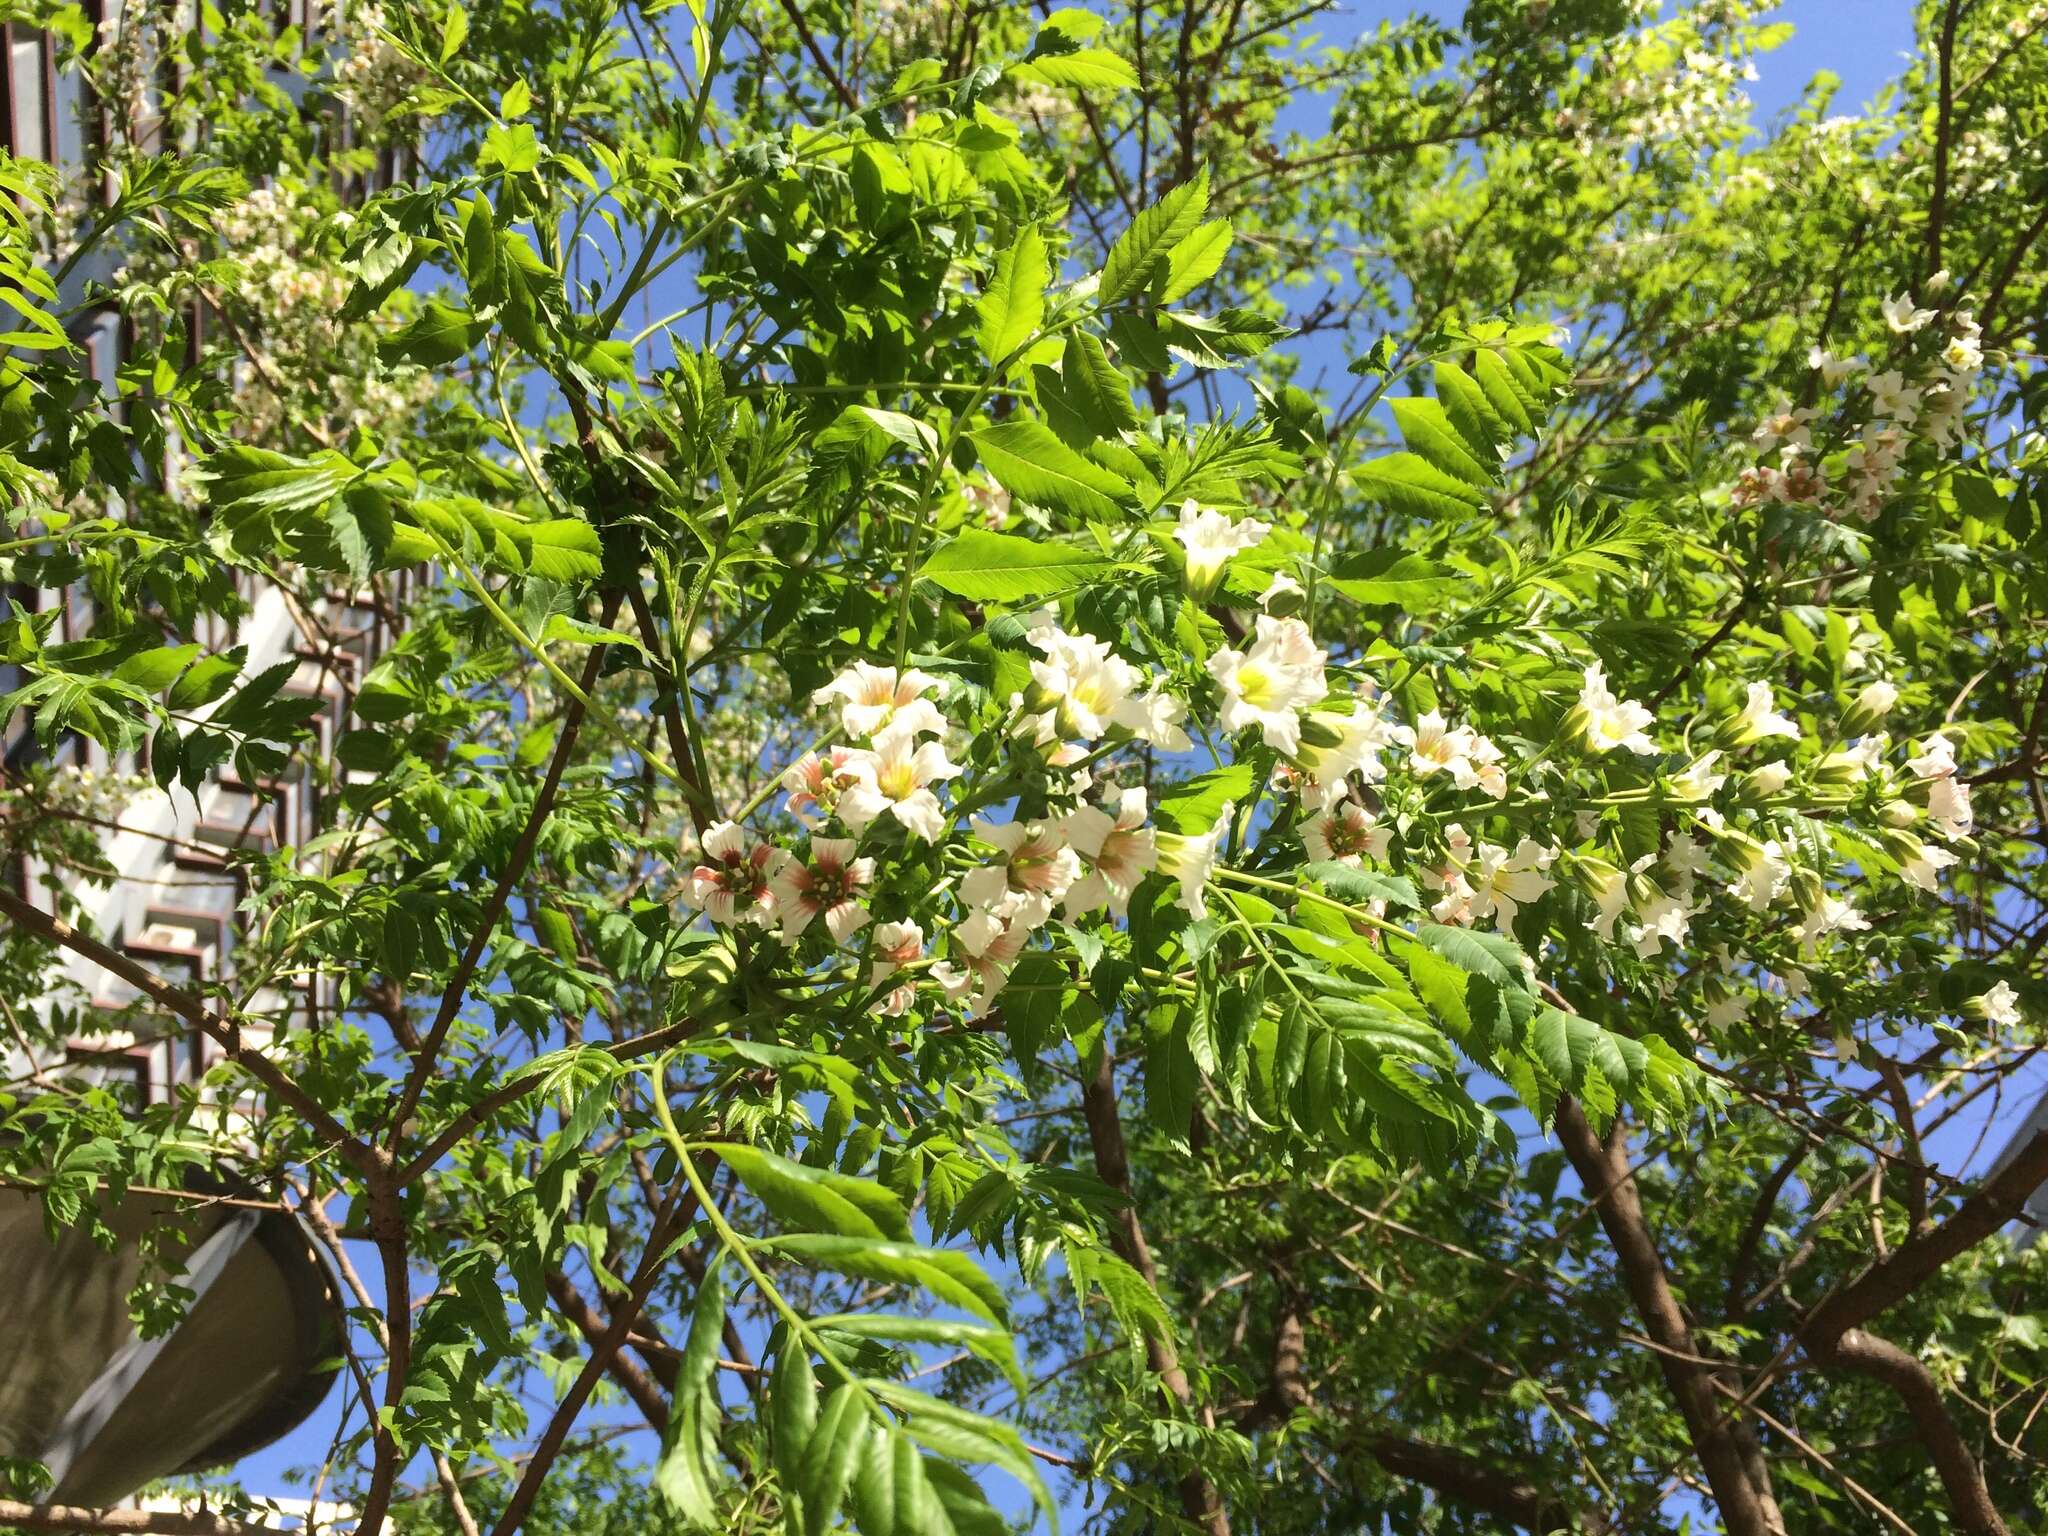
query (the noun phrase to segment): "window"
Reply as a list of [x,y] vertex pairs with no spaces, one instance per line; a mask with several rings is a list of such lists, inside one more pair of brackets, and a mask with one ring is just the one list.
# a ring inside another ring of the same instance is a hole
[[4,34],[8,59],[6,116],[7,148],[16,158],[49,160],[54,137],[51,65],[47,38],[43,34],[8,23],[0,32]]

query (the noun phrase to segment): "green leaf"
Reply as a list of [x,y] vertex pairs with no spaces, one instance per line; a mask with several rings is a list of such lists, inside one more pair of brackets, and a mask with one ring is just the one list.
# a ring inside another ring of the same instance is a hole
[[738,1144],[708,1143],[706,1150],[720,1157],[778,1219],[809,1231],[821,1231],[842,1236],[910,1241],[908,1218],[898,1197],[878,1184],[819,1167],[799,1163],[759,1148]]
[[1182,834],[1204,833],[1210,828],[1226,803],[1242,803],[1252,790],[1253,770],[1249,762],[1241,762],[1204,772],[1161,793],[1156,809],[1158,820]]
[[[785,1491],[800,1496],[805,1451],[811,1442],[819,1417],[819,1390],[808,1346],[792,1333],[784,1331],[770,1385],[769,1411],[772,1428],[772,1456]],[[802,1526],[800,1511],[794,1525]]]
[[579,954],[573,920],[565,913],[552,907],[538,907],[534,914],[535,927],[544,944],[558,956],[573,963]]
[[602,545],[597,529],[579,519],[565,518],[527,524],[522,531],[532,542],[527,564],[530,574],[565,583],[579,583],[596,580],[603,572]]
[[1158,296],[1162,303],[1171,303],[1191,292],[1219,269],[1231,245],[1233,237],[1232,227],[1227,220],[1217,219],[1202,225],[1174,246],[1168,254],[1164,284]]
[[832,1391],[819,1409],[815,1427],[802,1453],[797,1488],[802,1502],[804,1536],[821,1536],[830,1529],[871,1433],[870,1413],[864,1388],[847,1381]]
[[1092,549],[970,528],[936,549],[920,570],[919,577],[970,601],[994,601],[1015,604],[1033,602],[1056,596],[1108,575],[1116,565]]
[[1416,909],[1422,904],[1414,886],[1408,879],[1376,871],[1359,869],[1334,861],[1322,861],[1305,865],[1301,873],[1321,883],[1332,896],[1351,903],[1362,904],[1377,899],[1403,909]]
[[460,4],[451,4],[444,16],[439,51],[439,60],[444,64],[454,58],[468,36],[469,20],[466,12]]
[[656,1489],[686,1525],[700,1530],[718,1525],[718,1493],[728,1479],[718,1454],[717,1429],[721,1413],[716,1385],[717,1363],[725,1315],[722,1255],[708,1266],[693,1306],[691,1328],[680,1359],[655,1480]]
[[1120,56],[1104,49],[1080,48],[1069,52],[1043,55],[1014,65],[1010,72],[1016,77],[1037,80],[1054,88],[1091,89],[1135,89],[1139,82],[1133,67]]
[[958,1349],[964,1348],[997,1367],[1021,1388],[1025,1381],[1015,1355],[1012,1336],[1007,1330],[959,1321],[888,1314],[840,1314],[813,1319],[816,1326],[860,1337],[942,1345]]
[[962,1254],[899,1243],[816,1234],[796,1234],[768,1240],[759,1246],[809,1265],[872,1280],[919,1287],[946,1304],[970,1311],[994,1323],[1003,1323],[1007,1306],[1002,1292],[974,1261]]
[[1140,419],[1123,371],[1109,360],[1100,341],[1090,334],[1078,332],[1070,335],[1064,351],[1060,373],[1068,404],[1078,411],[1100,435],[1113,435],[1138,427]]
[[1482,490],[1493,484],[1495,476],[1477,454],[1490,451],[1482,444],[1477,451],[1462,438],[1440,401],[1426,396],[1391,399],[1388,406],[1410,449],[1446,476]]
[[1072,450],[1038,420],[1020,420],[973,433],[971,439],[984,465],[1002,486],[1019,499],[1081,521],[1110,521],[1118,517],[1118,502],[1130,500],[1132,489],[1123,479]]
[[1045,243],[1037,227],[1026,225],[1009,248],[998,259],[994,275],[978,306],[980,321],[979,337],[982,350],[991,363],[1001,366],[1038,331],[1044,312],[1044,297],[1048,279]]
[[1343,554],[1333,561],[1325,584],[1344,596],[1365,605],[1392,605],[1411,612],[1427,612],[1444,605],[1464,578],[1453,569],[1409,551],[1391,547]]
[[458,309],[437,299],[428,300],[419,315],[401,329],[377,342],[378,357],[388,365],[408,361],[427,367],[449,364],[467,355],[483,338],[490,327],[467,310]]
[[1192,181],[1172,190],[1151,207],[1141,212],[1110,250],[1096,293],[1101,306],[1113,305],[1151,286],[1156,266],[1200,225],[1208,204],[1209,188],[1208,173],[1205,166]]
[[224,696],[233,685],[247,657],[246,647],[238,646],[228,652],[204,658],[194,664],[180,677],[168,696],[167,703],[172,710],[186,712],[200,709]]
[[1430,948],[1467,972],[1483,976],[1503,986],[1526,991],[1531,987],[1523,950],[1512,941],[1494,933],[1433,923],[1428,923],[1417,929],[1417,937]]
[[196,642],[180,645],[146,650],[128,658],[115,669],[113,676],[150,694],[159,693],[178,676],[199,652],[201,648]]
[[1466,481],[1446,473],[1413,452],[1398,452],[1371,461],[1352,470],[1353,481],[1368,495],[1401,515],[1430,520],[1460,516],[1486,504],[1486,494]]

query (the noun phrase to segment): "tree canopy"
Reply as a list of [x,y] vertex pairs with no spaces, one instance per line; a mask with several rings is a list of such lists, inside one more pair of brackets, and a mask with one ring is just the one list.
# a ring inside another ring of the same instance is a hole
[[[0,1181],[38,1192],[51,1231],[100,1230],[124,1191],[233,1188],[299,1214],[351,1293],[339,1431],[315,1482],[369,1532],[639,1531],[988,1536],[1008,1527],[1291,1532],[2023,1532],[2048,1523],[2048,1263],[2012,1223],[2048,1174],[2048,1131],[1993,1156],[2037,1091],[2048,1000],[2042,725],[2047,694],[2048,5],[1925,0],[1914,58],[1860,111],[1824,76],[1767,122],[1742,89],[1786,36],[1761,0],[1497,0],[1367,25],[1315,0],[1116,0],[1085,9],[951,0],[393,0],[310,14],[245,3],[98,10],[15,0],[94,103],[81,166],[0,159],[0,482],[7,490],[3,838],[1,1001],[19,1073],[0,1096]],[[98,920],[116,834],[166,807],[188,840],[225,782],[285,831],[216,848],[236,883],[233,963],[202,977],[153,971]],[[148,1103],[49,1061],[115,1031],[210,1041],[205,1073]],[[168,1237],[132,1302],[149,1329],[178,1317]],[[250,660],[265,593],[297,630],[294,656]],[[118,317],[119,369],[77,338],[90,315]],[[252,1525],[267,1517],[223,1472],[208,1504]],[[79,983],[80,965],[125,980],[124,1004]]]

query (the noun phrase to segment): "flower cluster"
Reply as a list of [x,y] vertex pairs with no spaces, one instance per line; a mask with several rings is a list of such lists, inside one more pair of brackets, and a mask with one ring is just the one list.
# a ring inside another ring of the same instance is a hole
[[[1884,299],[1880,307],[1888,329],[1907,351],[1898,366],[1875,370],[1861,357],[1839,357],[1816,344],[1807,357],[1822,386],[1833,390],[1860,379],[1860,392],[1831,424],[1827,439],[1817,444],[1814,428],[1823,418],[1817,408],[1785,404],[1758,422],[1750,440],[1764,460],[1741,471],[1729,497],[1739,507],[1776,503],[1830,506],[1866,521],[1882,512],[1902,474],[1907,453],[1916,440],[1946,452],[1961,438],[1964,411],[1985,361],[1980,328],[1969,310],[1923,308],[1907,293]],[[1945,271],[1928,280],[1926,293],[1938,296],[1950,283]]]

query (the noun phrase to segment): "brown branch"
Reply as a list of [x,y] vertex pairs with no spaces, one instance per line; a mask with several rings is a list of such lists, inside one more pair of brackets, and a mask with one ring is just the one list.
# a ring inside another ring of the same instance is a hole
[[1621,1276],[1654,1345],[1658,1365],[1685,1422],[1691,1443],[1731,1536],[1783,1536],[1785,1528],[1766,1478],[1760,1480],[1761,1458],[1752,1456],[1715,1399],[1716,1370],[1707,1364],[1679,1305],[1643,1214],[1639,1193],[1629,1168],[1620,1120],[1604,1141],[1594,1133],[1574,1098],[1564,1096],[1554,1121],[1562,1145],[1595,1207],[1613,1249]]
[[1747,1312],[1754,1301],[1747,1294],[1762,1237],[1785,1185],[1816,1143],[1803,1139],[1778,1165],[1760,1188],[1728,1269],[1725,1296],[1725,1310],[1730,1318],[1737,1318]]
[[[600,1349],[611,1325],[560,1269],[550,1268],[545,1275],[546,1288],[557,1309],[581,1331],[593,1351]],[[670,1404],[651,1376],[621,1352],[612,1351],[604,1368],[628,1395],[654,1429],[661,1430],[667,1423]]]
[[[1543,1487],[1503,1473],[1492,1465],[1464,1453],[1404,1437],[1389,1435],[1369,1435],[1360,1440],[1361,1447],[1392,1474],[1425,1485],[1462,1505],[1532,1532],[1545,1534],[1570,1527],[1571,1514],[1567,1506]],[[1583,1511],[1577,1528],[1588,1536],[1604,1536],[1611,1528],[1605,1516],[1597,1511]]]
[[1930,277],[1941,269],[1943,239],[1949,176],[1950,145],[1954,97],[1952,77],[1955,37],[1963,0],[1948,0],[1937,43],[1938,91],[1937,121],[1934,149],[1934,172],[1928,219],[1928,246],[1926,270]]
[[1993,1174],[1946,1220],[1901,1244],[1890,1256],[1869,1266],[1858,1278],[1817,1305],[1801,1331],[1808,1342],[1835,1337],[1859,1327],[1909,1295],[1955,1257],[1985,1240],[2020,1214],[2028,1197],[2048,1178],[2048,1130],[2037,1133],[2005,1166]]
[[207,1511],[181,1512],[123,1509],[101,1509],[59,1505],[33,1505],[0,1498],[0,1526],[36,1531],[123,1533],[127,1536],[284,1536],[279,1527],[243,1522]]
[[1991,1500],[1976,1460],[1946,1408],[1940,1387],[1927,1367],[1911,1353],[1860,1328],[1851,1328],[1820,1347],[1809,1340],[1806,1350],[1823,1364],[1837,1366],[1871,1377],[1890,1387],[1904,1403],[1935,1466],[1961,1530],[1980,1536],[2008,1536],[2008,1528]]
[[685,1192],[679,1198],[674,1194],[653,1222],[628,1297],[613,1312],[610,1324],[594,1344],[585,1364],[549,1421],[491,1536],[513,1536],[530,1512],[541,1485],[596,1384],[624,1344],[657,1279],[670,1235],[694,1217],[695,1197]]
[[[571,696],[566,707],[560,734],[521,834],[474,929],[469,944],[443,992],[437,1012],[416,1056],[391,1121],[391,1147],[396,1150],[420,1097],[437,1064],[439,1054],[462,1003],[469,982],[507,904],[510,892],[525,872],[554,801],[585,714],[583,697]],[[607,648],[603,643],[591,646],[580,682],[580,695],[588,697],[596,685]],[[600,627],[610,627],[620,603],[620,594],[612,591],[604,597]]]
[[[1088,1127],[1097,1175],[1126,1200],[1112,1219],[1109,1235],[1112,1249],[1156,1290],[1159,1276],[1132,1197],[1130,1168],[1118,1109],[1113,1060],[1106,1043],[1098,1049],[1096,1066],[1083,1085],[1083,1114]],[[1192,1469],[1182,1476],[1179,1486],[1183,1510],[1188,1519],[1211,1536],[1230,1536],[1230,1521],[1213,1484],[1201,1471]],[[1146,1330],[1145,1345],[1150,1368],[1183,1409],[1193,1407],[1193,1391],[1172,1342],[1162,1331]]]
[[805,19],[796,0],[781,0],[782,8],[792,23],[800,39],[847,110],[856,113],[861,111],[860,101],[831,63]]

